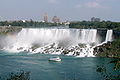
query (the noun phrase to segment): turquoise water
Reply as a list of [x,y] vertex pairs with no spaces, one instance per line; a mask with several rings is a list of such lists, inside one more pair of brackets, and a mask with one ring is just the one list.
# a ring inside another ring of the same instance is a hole
[[31,80],[73,80],[75,78],[77,80],[101,80],[103,79],[101,75],[100,74],[96,72],[96,69],[97,65],[102,65],[100,64],[108,65],[105,63],[108,63],[110,59],[106,58],[86,58],[88,57],[80,58],[76,58],[76,57],[60,55],[60,58],[63,60],[60,62],[49,62],[48,60],[51,56],[55,56],[56,55],[40,54],[36,54],[22,53],[9,53],[1,51],[0,52],[0,76],[4,76],[3,77],[7,76],[12,72],[17,72],[21,70],[28,71],[30,71],[30,76]]

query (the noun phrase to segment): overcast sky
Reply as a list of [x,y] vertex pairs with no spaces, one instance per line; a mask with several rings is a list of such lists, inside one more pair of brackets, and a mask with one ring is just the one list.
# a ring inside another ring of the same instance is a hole
[[54,15],[60,17],[61,21],[67,20],[71,21],[75,21],[90,20],[91,17],[97,17],[102,19],[103,20],[120,21],[120,0],[0,0],[0,18],[3,20],[31,20],[29,19],[37,20],[41,21],[44,13],[48,13],[49,20],[49,22]]

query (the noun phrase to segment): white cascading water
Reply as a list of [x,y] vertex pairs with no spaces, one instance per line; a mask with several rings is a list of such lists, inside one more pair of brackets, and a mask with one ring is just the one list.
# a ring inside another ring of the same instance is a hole
[[109,42],[107,41],[112,41],[113,37],[112,38],[113,34],[113,30],[107,30],[106,37],[104,42],[100,43],[95,46],[94,47],[102,45],[105,43]]
[[105,42],[110,41],[112,41],[112,38],[113,30],[107,30],[107,32]]
[[[97,45],[98,41],[96,40],[97,38],[97,30],[95,29],[50,29],[42,28],[38,29],[30,28],[23,28],[18,34],[14,35],[10,35],[6,37],[5,41],[7,41],[6,44],[7,45],[2,48],[5,50],[15,52],[28,51],[26,52],[36,53],[53,54],[62,54],[67,52],[66,56],[67,55],[72,55],[80,57],[94,57],[93,52],[93,46]],[[107,35],[107,37],[111,37],[111,30],[110,32],[106,34],[110,34],[110,35]],[[112,38],[106,38],[110,40]],[[92,44],[94,45],[91,45]]]

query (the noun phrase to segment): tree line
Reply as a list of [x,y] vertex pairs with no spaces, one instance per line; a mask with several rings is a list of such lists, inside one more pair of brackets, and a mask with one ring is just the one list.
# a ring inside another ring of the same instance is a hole
[[20,20],[18,21],[2,21],[0,22],[0,26],[20,26],[29,28],[30,26],[30,28],[33,27],[39,28],[40,27],[46,27],[59,26],[63,24],[58,23],[44,22],[40,22],[31,20],[29,21],[24,21]]
[[106,21],[97,22],[96,20],[95,22],[89,21],[80,21],[78,22],[71,22],[69,26],[71,28],[79,28],[83,29],[86,28],[84,29],[88,28],[86,29],[91,28],[89,29],[93,28],[97,29],[101,28],[106,29],[111,29],[120,30],[120,22],[116,22]]
[[[100,29],[98,28],[103,29],[109,29],[120,30],[120,22],[116,22],[106,21],[100,21],[102,22],[94,21],[95,22],[91,21],[79,21],[77,22],[70,22],[69,27],[69,28],[73,28],[88,29]],[[0,26],[20,26],[30,28],[28,27],[32,28],[30,27],[35,28],[36,27],[37,28],[41,27],[45,27],[60,26],[66,26],[63,24],[58,23],[44,22],[40,22],[31,20],[29,21],[25,21],[25,22],[21,20],[17,21],[0,21]]]

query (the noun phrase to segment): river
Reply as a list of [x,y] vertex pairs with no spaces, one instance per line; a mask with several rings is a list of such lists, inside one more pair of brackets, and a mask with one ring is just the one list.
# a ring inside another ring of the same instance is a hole
[[72,56],[68,56],[60,55],[60,58],[63,60],[60,62],[49,62],[48,60],[51,56],[55,56],[56,55],[42,54],[37,54],[23,53],[7,53],[2,51],[1,53],[0,51],[0,76],[4,77],[8,77],[8,76],[11,72],[15,73],[21,71],[19,70],[30,71],[30,79],[33,80],[75,80],[73,79],[80,80],[101,80],[103,79],[102,75],[101,75],[97,72],[96,71],[98,65],[102,65],[107,66],[110,59],[108,58],[95,58],[90,57],[78,58]]
[[[103,78],[100,74],[96,72],[97,65],[102,65],[107,66],[110,59],[108,58],[98,58],[93,55],[93,50],[94,46],[96,46],[104,42],[111,41],[113,40],[112,34],[113,36],[112,30],[107,30],[103,36],[96,29],[56,29],[38,28],[40,29],[34,28],[23,28],[19,33],[15,34],[0,35],[0,76],[4,78],[8,77],[8,76],[11,72],[15,73],[21,71],[19,70],[30,71],[30,76],[31,80],[75,80],[73,79],[80,80],[102,80]],[[59,56],[63,60],[60,62],[49,62],[48,59],[53,56]]]

